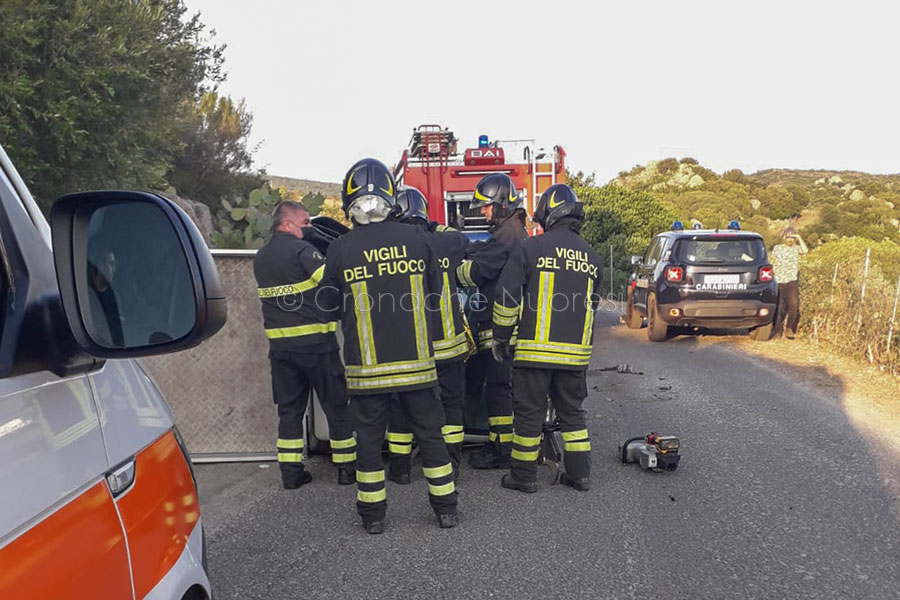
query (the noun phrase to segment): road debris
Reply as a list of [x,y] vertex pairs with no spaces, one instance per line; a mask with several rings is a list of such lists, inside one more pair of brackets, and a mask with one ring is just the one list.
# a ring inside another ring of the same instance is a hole
[[632,365],[626,364],[615,365],[592,370],[598,372],[614,372],[626,374],[632,374],[641,375],[645,374],[641,371],[636,371]]

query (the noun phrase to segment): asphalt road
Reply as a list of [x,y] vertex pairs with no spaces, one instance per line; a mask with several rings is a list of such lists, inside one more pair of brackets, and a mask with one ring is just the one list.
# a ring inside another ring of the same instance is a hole
[[[453,530],[439,530],[427,504],[425,480],[416,468],[412,485],[401,487],[388,482],[388,530],[380,536],[365,535],[355,512],[355,488],[336,486],[332,466],[319,460],[312,463],[313,483],[295,491],[282,490],[276,465],[198,465],[202,513],[209,541],[209,565],[217,599],[358,598],[592,598],[716,599],[751,598],[900,598],[900,499],[889,492],[900,482],[900,458],[871,434],[858,431],[843,412],[841,379],[814,391],[775,366],[714,339],[679,338],[660,345],[647,342],[646,333],[615,326],[615,315],[605,314],[598,324],[586,406],[593,449],[593,489],[586,493],[545,483],[539,494],[527,495],[498,487],[500,472],[463,469],[459,486],[461,525]],[[673,473],[646,472],[618,463],[615,447],[627,438],[653,430],[682,438],[682,465]],[[644,375],[600,372],[599,367],[628,362]]]

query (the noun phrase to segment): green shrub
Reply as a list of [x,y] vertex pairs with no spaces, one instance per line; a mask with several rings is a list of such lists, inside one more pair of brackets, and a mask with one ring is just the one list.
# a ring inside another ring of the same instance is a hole
[[[829,242],[815,249],[803,258],[800,271],[801,327],[814,339],[827,344],[842,352],[885,366],[894,372],[900,371],[900,323],[895,323],[892,342],[889,348],[887,342],[900,267],[900,245],[890,241],[874,242],[867,239],[852,237]],[[867,275],[864,268],[866,251],[870,249],[870,261]],[[865,280],[865,298],[861,297]]]
[[668,174],[677,171],[679,167],[679,163],[677,159],[673,158],[667,158],[662,160],[657,163],[657,169],[659,173],[664,174]]

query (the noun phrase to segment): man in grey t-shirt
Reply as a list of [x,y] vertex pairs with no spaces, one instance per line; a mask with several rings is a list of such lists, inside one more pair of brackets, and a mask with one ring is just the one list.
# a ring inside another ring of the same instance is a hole
[[[783,233],[783,243],[775,246],[769,256],[774,268],[775,279],[778,285],[778,306],[775,317],[774,338],[780,338],[784,332],[786,339],[794,339],[799,321],[799,299],[798,274],[800,257],[808,252],[807,246],[793,227],[787,227]],[[787,320],[787,332],[784,331],[785,316]]]

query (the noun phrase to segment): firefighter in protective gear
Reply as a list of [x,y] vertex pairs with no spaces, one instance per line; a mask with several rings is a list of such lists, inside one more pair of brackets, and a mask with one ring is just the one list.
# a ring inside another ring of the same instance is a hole
[[[469,241],[468,237],[450,228],[428,220],[427,201],[422,193],[413,186],[397,191],[396,201],[400,211],[397,220],[417,227],[427,232],[426,236],[441,271],[440,318],[433,344],[441,401],[444,413],[443,436],[457,477],[462,452],[463,432],[462,402],[465,386],[465,363],[469,350],[457,288],[456,271],[464,257]],[[395,483],[409,484],[410,464],[413,436],[398,404],[393,403],[388,431],[389,450],[391,457],[387,477]]]
[[301,203],[283,202],[276,207],[273,217],[273,234],[270,242],[259,250],[254,260],[254,274],[258,285],[266,336],[269,340],[269,355],[274,399],[279,415],[277,452],[284,488],[292,489],[311,481],[311,476],[302,463],[304,440],[302,429],[302,418],[306,410],[311,387],[318,396],[328,421],[333,462],[338,466],[338,483],[346,485],[353,484],[356,455],[356,443],[352,433],[344,375],[335,333],[338,324],[316,305],[314,298],[325,269],[325,259],[309,241],[316,231],[310,225],[309,213]]
[[516,253],[526,239],[524,199],[516,189],[514,183],[506,174],[496,173],[484,176],[476,186],[471,207],[480,208],[490,224],[491,238],[456,270],[460,284],[467,287],[478,287],[479,304],[472,312],[471,324],[478,341],[479,354],[472,360],[479,361],[485,373],[484,395],[490,423],[489,442],[481,451],[470,456],[470,465],[479,469],[508,468],[513,434],[512,363],[509,359],[499,363],[491,359],[492,334],[491,316],[495,298],[497,281],[509,257]]
[[452,465],[442,436],[443,412],[438,395],[431,319],[437,320],[441,287],[440,269],[422,230],[391,220],[396,213],[394,180],[388,168],[375,159],[363,159],[350,168],[342,184],[343,208],[355,227],[331,244],[322,285],[324,302],[339,313],[342,326],[347,385],[351,398],[351,412],[357,436],[357,509],[367,533],[382,533],[387,507],[384,470],[381,455],[392,397],[401,407],[419,446],[430,502],[441,527],[453,527],[458,523],[457,500]]
[[556,183],[543,192],[533,217],[545,230],[544,234],[528,239],[508,262],[499,280],[492,314],[495,356],[502,360],[508,356],[514,327],[519,324],[514,354],[515,432],[511,457],[511,471],[500,480],[503,487],[530,493],[537,491],[536,477],[542,425],[547,413],[548,394],[560,421],[565,453],[565,472],[560,481],[584,492],[590,487],[590,444],[582,403],[587,394],[586,373],[591,358],[594,314],[598,307],[602,268],[600,259],[580,234],[585,212],[574,191],[567,185]]

